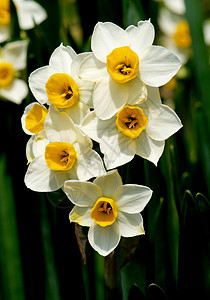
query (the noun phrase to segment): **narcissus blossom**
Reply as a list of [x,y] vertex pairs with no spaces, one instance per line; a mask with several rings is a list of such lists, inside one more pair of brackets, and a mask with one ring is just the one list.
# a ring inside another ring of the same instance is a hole
[[60,46],[55,49],[50,58],[49,65],[40,68],[32,72],[29,78],[29,85],[31,90],[37,101],[43,104],[53,105],[61,111],[65,111],[77,125],[79,124],[88,111],[88,107],[92,107],[92,93],[94,84],[80,79],[78,75],[79,66],[82,61],[88,54],[84,53],[77,55],[73,49],[69,46],[66,47],[61,44]]
[[4,47],[0,47],[0,97],[4,98],[8,100],[17,104],[20,104],[25,97],[26,97],[28,93],[28,89],[27,85],[24,80],[18,78],[18,72],[26,68],[26,62],[28,42],[27,40],[18,41],[7,43]]
[[[37,23],[37,25],[42,22],[47,18],[47,14],[45,10],[41,5],[36,2],[32,0],[27,1],[23,0],[13,0],[15,7],[17,11],[17,15],[20,28],[20,29],[24,30],[28,30],[34,28]],[[10,0],[1,0],[0,3],[0,43],[10,39],[11,14],[10,13]]]
[[119,243],[121,236],[126,237],[131,237],[141,235],[145,233],[143,223],[143,219],[140,213],[144,208],[152,196],[152,192],[148,187],[140,185],[130,184],[123,185],[121,178],[118,172],[115,170],[109,172],[105,175],[98,177],[92,182],[82,182],[75,180],[66,181],[64,187],[64,191],[70,200],[75,205],[69,215],[70,221],[80,224],[80,225],[90,227],[88,233],[88,239],[92,247],[101,255],[106,256],[114,250]]
[[92,36],[91,45],[93,53],[88,56],[82,63],[80,68],[79,75],[84,79],[96,82],[93,95],[93,105],[97,116],[102,119],[108,119],[114,115],[127,103],[131,105],[142,102],[146,99],[147,95],[146,85],[157,87],[161,86],[168,82],[177,72],[181,65],[179,59],[165,48],[152,45],[154,40],[155,31],[153,26],[150,21],[139,21],[137,27],[132,25],[124,30],[113,23],[107,22],[104,23],[100,22],[96,25]]
[[92,149],[92,142],[88,137],[81,133],[80,129],[76,126],[66,113],[57,111],[51,106],[44,122],[44,130],[39,132],[38,135],[30,139],[30,144],[28,144],[28,157],[30,156],[32,160],[25,175],[25,183],[27,187],[35,191],[47,192],[54,191],[62,187],[65,181],[71,179],[87,180],[105,173],[102,160],[98,154]]
[[94,111],[90,112],[83,121],[81,128],[87,135],[100,144],[100,149],[104,156],[104,161],[107,169],[115,168],[132,160],[135,154],[136,154],[152,162],[156,165],[164,150],[165,140],[180,129],[182,125],[180,120],[174,111],[167,106],[161,103],[158,88],[148,87],[148,99],[144,102],[137,105],[126,105],[118,111],[118,113],[110,119],[104,120],[99,119]]
[[34,28],[36,24],[38,25],[44,21],[47,17],[47,15],[46,11],[40,4],[35,1],[31,0],[13,0],[14,3],[17,11],[17,14],[20,28],[23,30],[28,30]]

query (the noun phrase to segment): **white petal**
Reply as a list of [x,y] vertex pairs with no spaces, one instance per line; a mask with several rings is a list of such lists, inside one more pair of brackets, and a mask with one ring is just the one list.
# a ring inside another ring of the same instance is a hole
[[183,15],[185,13],[186,9],[184,0],[175,0],[177,1],[171,0],[164,0],[164,4],[173,12],[177,14]]
[[66,113],[62,112],[59,112],[52,107],[54,106],[50,106],[49,111],[46,117],[45,121],[44,126],[48,139],[52,142],[67,142],[72,144],[75,142],[76,138],[76,132],[75,127],[73,122]]
[[80,155],[77,160],[76,169],[77,175],[79,179],[79,180],[83,181],[88,180],[91,178],[103,175],[105,174],[105,170],[103,164],[103,162],[101,158],[98,153],[91,149],[83,155]]
[[[21,29],[26,30],[27,30],[31,29],[35,27],[35,24],[39,24],[44,21],[47,17],[47,14],[44,8],[36,2],[34,1],[19,1],[18,0],[17,7],[17,11],[19,24]],[[16,2],[17,2],[17,1],[13,1]]]
[[116,134],[108,137],[104,136],[103,139],[100,144],[101,151],[104,155],[104,161],[107,169],[112,169],[122,165],[132,160],[136,152],[136,145],[135,140],[124,135],[120,132]]
[[72,119],[74,123],[79,125],[80,123],[81,125],[82,121],[89,111],[88,106],[84,104],[78,101],[74,104],[74,105],[68,108],[60,110],[63,111]]
[[109,75],[108,74],[106,67],[106,64],[97,59],[94,55],[95,54],[91,54],[86,58],[84,59],[80,66],[79,73],[79,75],[82,79],[91,81],[96,82]]
[[173,13],[167,9],[166,8],[162,8],[159,12],[158,19],[158,24],[162,32],[170,38],[170,40],[173,40],[173,35],[175,32],[177,24],[181,21],[183,21],[183,18]]
[[33,94],[37,101],[43,104],[48,102],[48,99],[45,88],[45,85],[49,78],[49,77],[55,73],[55,70],[52,68],[48,66],[44,66],[44,67],[39,68],[32,72],[29,77],[29,86]]
[[2,43],[9,39],[10,37],[10,24],[8,25],[0,25],[0,43]]
[[106,175],[98,177],[93,181],[93,183],[100,187],[102,191],[103,196],[110,198],[113,198],[114,193],[118,187],[122,186],[122,179],[117,170],[113,170],[106,173]]
[[78,87],[79,91],[79,96],[78,101],[79,101],[87,105],[88,107],[93,108],[93,102],[92,98],[94,86],[95,84],[92,82],[82,80],[78,78],[74,80],[75,81]]
[[181,66],[179,59],[172,53],[165,48],[160,46],[151,46],[146,48],[142,54],[140,58],[140,68],[139,66],[141,80],[146,84],[151,86],[158,87],[163,85],[169,81],[178,71]]
[[140,213],[129,214],[124,212],[119,211],[121,212],[118,213],[117,222],[119,224],[120,234],[121,236],[126,237],[131,237],[141,235],[145,233],[143,225],[143,219]]
[[55,49],[50,58],[49,65],[52,67],[56,67],[59,71],[61,73],[66,73],[70,75],[71,75],[71,64],[73,59],[76,55],[75,51],[69,46],[65,47],[62,43],[60,46]]
[[81,63],[83,62],[85,58],[86,58],[92,53],[90,52],[82,52],[84,53],[80,53],[73,57],[72,56],[71,70],[71,74],[74,74],[74,76],[78,76],[80,68]]
[[148,21],[141,21],[139,22],[138,23],[138,27],[132,25],[127,28],[126,31],[127,32],[128,32],[131,44],[131,49],[138,54],[141,55],[142,50],[147,47],[152,45],[154,40],[155,33],[154,26]]
[[90,138],[100,143],[104,136],[110,136],[114,134],[118,131],[116,127],[116,122],[115,124],[116,119],[115,117],[105,120],[100,120],[96,115],[94,111],[91,111],[84,119],[82,123],[81,128]]
[[33,153],[35,157],[36,157],[40,156],[44,154],[46,145],[50,144],[49,143],[49,139],[48,141],[46,134],[44,130],[42,130],[42,131],[38,133],[38,134],[35,138],[33,144]]
[[167,106],[162,104],[159,109],[156,109],[150,116],[149,114],[149,119],[148,124],[145,130],[148,135],[153,139],[158,141],[162,141],[167,139],[168,138],[180,129],[182,126],[181,122],[179,118],[173,110]]
[[26,68],[27,50],[29,41],[27,40],[20,40],[22,41],[17,41],[9,43],[6,44],[2,49],[2,53],[3,59],[7,62],[12,64],[15,70],[22,70]]
[[33,144],[35,136],[31,136],[26,145],[26,152],[27,164],[29,164],[35,157],[33,151]]
[[102,195],[102,191],[100,187],[95,184],[91,182],[85,182],[69,180],[65,182],[64,187],[64,191],[65,193],[72,203],[78,206],[83,207],[89,207],[93,208],[93,207],[95,203]]
[[90,244],[99,254],[103,256],[107,256],[109,254],[116,248],[119,243],[121,236],[120,237],[119,227],[117,223],[118,222],[116,222],[109,226],[103,227],[102,227],[95,223],[93,223],[90,227],[88,234],[88,239]]
[[127,102],[129,104],[133,104],[140,103],[146,100],[147,98],[147,90],[145,84],[141,81],[139,77],[137,77],[135,78],[129,82],[128,81],[127,85],[129,96]]
[[74,222],[77,223],[82,226],[86,226],[90,227],[93,222],[95,222],[91,219],[90,214],[90,212],[91,208],[87,207],[81,207],[75,206],[71,211],[69,215],[69,218],[70,222]]
[[118,26],[110,22],[106,22],[104,23],[100,22],[98,23],[97,23],[94,29],[91,42],[91,48],[96,58],[105,63],[106,63],[106,59],[107,55],[111,53],[113,49],[123,46],[129,46],[129,40],[128,33],[124,30]]
[[69,179],[70,179],[71,176],[69,171],[54,171],[48,168],[48,167],[43,156],[39,156],[32,161],[29,166],[25,176],[25,183],[28,188],[34,191],[41,192],[49,192],[57,190],[62,187],[65,181]]
[[145,186],[132,184],[127,184],[121,186],[115,191],[114,196],[117,206],[119,210],[124,212],[133,214],[134,213],[141,212],[149,201],[152,195],[152,190],[149,188]]
[[156,165],[163,152],[165,143],[164,141],[156,141],[152,139],[143,131],[140,135],[136,140],[136,144],[137,148],[136,154],[152,162]]
[[96,115],[101,119],[105,120],[110,118],[113,116],[124,106],[128,99],[128,88],[126,84],[123,84],[117,83],[113,80],[111,78],[107,78],[102,81],[97,83],[94,90],[93,95],[93,104]]
[[14,103],[19,104],[25,99],[28,94],[28,87],[26,83],[21,79],[15,78],[12,83],[8,88],[0,88],[0,95],[4,98]]

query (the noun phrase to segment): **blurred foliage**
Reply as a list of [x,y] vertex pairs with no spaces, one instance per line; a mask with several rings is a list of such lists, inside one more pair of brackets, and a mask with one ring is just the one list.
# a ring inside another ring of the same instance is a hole
[[[0,299],[11,300],[31,299],[60,300],[70,299],[76,295],[78,299],[167,299],[192,298],[207,299],[210,295],[210,262],[209,258],[210,248],[210,147],[209,142],[210,124],[209,120],[210,110],[210,73],[208,52],[204,40],[201,26],[203,18],[210,17],[209,1],[185,0],[186,8],[186,16],[189,23],[192,37],[192,55],[187,63],[187,76],[177,79],[177,85],[171,97],[162,98],[166,104],[172,103],[183,124],[183,129],[167,141],[164,153],[157,167],[137,156],[128,166],[119,167],[119,171],[125,183],[147,184],[154,192],[152,199],[143,213],[146,235],[129,239],[123,238],[115,255],[104,259],[94,252],[84,240],[87,233],[85,228],[79,229],[69,222],[68,216],[71,206],[62,191],[49,194],[38,194],[27,189],[24,185],[24,176],[26,169],[25,147],[27,139],[21,128],[20,119],[26,104],[34,101],[32,94],[19,106],[5,101],[0,102],[1,145],[0,154]],[[12,39],[16,40],[25,35],[30,39],[28,54],[28,67],[24,75],[25,81],[33,70],[48,63],[51,53],[62,42],[73,47],[76,52],[90,51],[90,38],[95,24],[99,21],[111,21],[123,27],[136,23],[141,19],[151,19],[159,36],[157,20],[159,10],[162,5],[161,1],[145,0],[94,0],[90,1],[74,0],[37,0],[47,11],[48,19],[27,32],[20,32],[14,7],[11,3],[12,21]]]

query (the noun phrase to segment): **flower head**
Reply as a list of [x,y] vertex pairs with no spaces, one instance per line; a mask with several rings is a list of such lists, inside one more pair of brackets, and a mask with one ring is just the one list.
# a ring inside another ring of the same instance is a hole
[[65,181],[71,179],[87,180],[93,177],[101,175],[105,172],[101,158],[92,148],[92,143],[90,139],[83,134],[80,131],[66,113],[57,111],[51,106],[47,115],[45,118],[44,129],[30,139],[27,145],[27,157],[30,164],[25,176],[25,182],[27,187],[35,191],[40,191],[45,192],[54,191],[62,187]]
[[80,79],[78,73],[79,66],[82,61],[88,54],[84,53],[77,55],[70,46],[65,47],[62,44],[55,49],[50,58],[49,65],[40,68],[32,72],[29,78],[29,85],[32,92],[35,97],[41,104],[46,104],[53,105],[61,111],[65,111],[77,125],[79,124],[88,111],[88,107],[92,107],[92,93],[94,84]]
[[28,92],[28,88],[26,83],[21,79],[17,78],[17,71],[25,69],[26,65],[26,61],[28,42],[27,40],[21,40],[23,41],[18,41],[7,43],[4,47],[0,48],[0,96],[19,105],[26,96],[27,96]]
[[165,140],[168,138],[182,127],[181,121],[180,120],[174,111],[165,105],[161,104],[158,88],[154,88],[148,87],[148,100],[142,103],[134,105],[126,105],[120,109],[118,113],[110,119],[104,120],[99,119],[94,111],[89,113],[84,119],[81,128],[91,138],[99,143],[101,151],[104,155],[104,161],[107,169],[115,168],[132,160],[135,154],[136,154],[152,162],[156,165],[164,149]]
[[82,182],[75,180],[66,181],[64,187],[64,191],[73,204],[76,204],[69,215],[70,221],[81,225],[90,227],[88,233],[88,239],[92,247],[101,255],[106,256],[116,248],[120,240],[121,236],[126,237],[131,237],[144,234],[143,220],[140,213],[144,208],[152,196],[152,192],[148,187],[139,185],[129,184],[123,185],[121,178],[118,172],[115,170],[109,172],[105,175],[98,177],[93,182]]
[[178,71],[181,65],[177,57],[166,49],[162,47],[152,45],[154,40],[154,28],[150,21],[140,21],[137,26],[130,26],[125,30],[112,23],[108,22],[102,23],[100,22],[96,25],[92,36],[91,45],[93,53],[88,56],[81,64],[79,74],[82,77],[80,78],[96,82],[93,95],[93,105],[97,116],[102,119],[108,119],[114,115],[121,108],[127,103],[134,104],[142,102],[146,99],[147,95],[146,85],[157,87],[161,86],[170,80]]

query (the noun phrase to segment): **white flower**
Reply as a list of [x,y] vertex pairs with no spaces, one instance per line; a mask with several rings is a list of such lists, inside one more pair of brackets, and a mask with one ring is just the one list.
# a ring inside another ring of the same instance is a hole
[[106,256],[116,248],[120,240],[121,236],[126,237],[131,237],[141,235],[145,233],[143,225],[143,220],[140,213],[144,208],[152,196],[152,192],[148,187],[139,185],[131,184],[122,185],[122,181],[120,176],[116,170],[109,172],[105,175],[97,178],[92,182],[69,181],[65,182],[64,191],[68,197],[75,206],[70,213],[69,217],[70,221],[81,225],[90,227],[88,233],[88,239],[92,247],[101,255]]
[[165,140],[168,138],[182,127],[181,121],[173,110],[161,103],[158,88],[148,87],[148,99],[144,102],[134,106],[128,105],[124,106],[115,116],[107,120],[102,120],[97,117],[94,111],[89,113],[84,120],[81,127],[84,132],[91,138],[99,143],[101,151],[104,155],[104,161],[108,170],[124,164],[132,160],[135,154],[136,154],[152,162],[156,165],[164,149]]
[[[47,18],[47,14],[45,10],[41,5],[36,2],[31,0],[27,1],[23,0],[13,0],[14,3],[17,11],[17,15],[20,28],[20,29],[24,30],[28,30],[33,28],[36,24],[40,24],[42,22]],[[10,39],[11,14],[10,13],[10,1],[8,0],[1,0],[0,3],[0,43]]]
[[77,179],[85,181],[93,177],[99,176],[105,173],[102,160],[98,154],[92,149],[92,141],[80,131],[66,113],[57,111],[51,106],[45,119],[44,128],[44,132],[42,131],[36,136],[32,137],[28,146],[28,160],[32,159],[25,176],[25,183],[27,187],[35,191],[46,192],[54,191],[62,187],[65,181],[69,179]]
[[152,45],[155,33],[153,25],[148,21],[139,21],[137,27],[132,25],[124,30],[113,23],[107,22],[103,23],[99,22],[95,27],[92,37],[91,46],[93,53],[88,56],[82,63],[80,68],[79,75],[84,79],[96,82],[93,95],[93,105],[97,116],[102,119],[107,119],[111,117],[121,108],[127,103],[132,104],[139,103],[146,99],[146,89],[145,84],[157,87],[161,86],[170,80],[178,71],[181,65],[177,57],[165,48]]
[[32,72],[29,78],[29,85],[32,92],[36,99],[42,104],[53,104],[61,110],[66,112],[76,124],[80,124],[82,120],[89,110],[88,107],[92,107],[92,93],[94,84],[86,81],[81,80],[78,76],[78,72],[80,64],[87,55],[86,53],[79,54],[77,55],[73,49],[69,46],[66,47],[61,44],[60,46],[55,49],[50,58],[49,65],[40,68]]
[[23,40],[22,41],[18,41],[7,43],[4,47],[0,48],[0,96],[8,100],[17,104],[20,104],[25,97],[26,97],[28,93],[28,89],[27,85],[23,79],[16,78],[17,72],[26,68],[26,62],[28,42],[29,41]]
[[47,14],[44,8],[38,3],[34,1],[30,0],[13,0],[14,3],[17,11],[17,14],[20,28],[23,30],[28,30],[34,28],[36,24],[38,25],[44,21],[47,17]]

